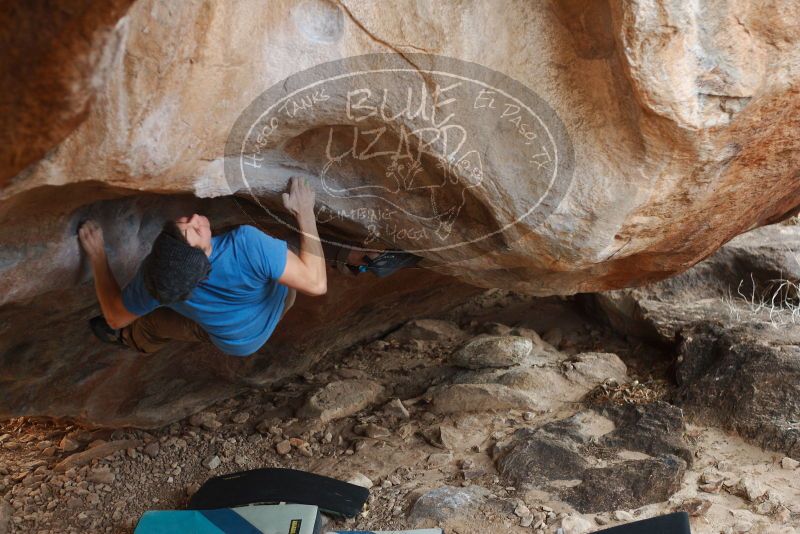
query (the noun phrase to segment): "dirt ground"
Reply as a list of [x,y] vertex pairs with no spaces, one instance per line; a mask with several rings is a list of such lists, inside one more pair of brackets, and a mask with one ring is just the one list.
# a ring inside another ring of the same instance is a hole
[[[583,408],[582,402],[553,400],[543,409],[504,408],[442,413],[431,400],[432,390],[452,382],[457,373],[448,358],[463,340],[394,338],[390,335],[332,354],[305,375],[269,390],[254,390],[217,404],[192,417],[159,429],[90,429],[66,422],[21,417],[0,424],[0,533],[129,533],[145,510],[182,508],[199,485],[214,475],[262,467],[287,467],[315,472],[371,486],[367,510],[354,520],[331,520],[328,528],[393,529],[439,524],[449,533],[518,532],[583,533],[675,510],[689,510],[694,534],[800,532],[800,471],[794,462],[776,453],[761,450],[719,429],[689,421],[684,435],[694,452],[694,462],[686,471],[679,490],[668,500],[632,509],[583,514],[545,490],[504,485],[493,460],[493,446],[518,430],[567,416]],[[627,365],[627,383],[589,386],[589,396],[610,395],[619,402],[648,402],[668,396],[671,386],[669,351],[620,336],[582,312],[571,298],[536,299],[493,289],[439,318],[457,324],[469,337],[483,333],[506,335],[511,326],[531,329],[565,358],[587,352],[614,353]],[[313,394],[331,383],[369,381],[384,387],[377,400],[365,409],[323,423],[319,418],[296,418]],[[479,504],[443,517],[429,514],[414,503],[427,491],[441,487],[486,489]],[[431,439],[430,429],[440,429],[437,439]]]

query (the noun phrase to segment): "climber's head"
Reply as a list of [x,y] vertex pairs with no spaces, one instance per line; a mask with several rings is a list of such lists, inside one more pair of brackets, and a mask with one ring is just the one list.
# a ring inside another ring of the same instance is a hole
[[189,298],[191,292],[210,272],[211,233],[208,218],[195,214],[190,217],[182,217],[174,221],[167,221],[156,239],[149,254],[145,259],[143,265],[143,281],[148,292],[162,304],[172,304]]
[[194,215],[181,217],[175,220],[175,224],[188,244],[201,249],[209,256],[211,252],[211,230],[209,218],[196,213]]

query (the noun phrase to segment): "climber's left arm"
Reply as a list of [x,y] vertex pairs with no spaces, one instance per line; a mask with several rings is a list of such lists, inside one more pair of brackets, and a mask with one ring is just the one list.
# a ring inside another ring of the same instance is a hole
[[121,328],[135,320],[137,316],[128,311],[123,303],[121,290],[110,268],[105,251],[102,230],[95,221],[88,220],[79,228],[79,239],[90,261],[94,276],[96,293],[103,314],[109,326],[115,329]]

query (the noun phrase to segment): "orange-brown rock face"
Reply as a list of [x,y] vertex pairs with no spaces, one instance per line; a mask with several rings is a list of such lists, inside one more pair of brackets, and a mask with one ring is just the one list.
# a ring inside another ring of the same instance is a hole
[[116,48],[114,26],[133,0],[67,0],[56,2],[12,2],[0,12],[0,48],[3,58],[0,74],[0,187],[4,186],[16,175],[62,141],[86,119],[95,94],[105,84],[110,58],[106,53]]
[[[122,281],[131,274],[163,218],[198,201],[220,227],[249,221],[230,196],[245,199],[253,217],[287,232],[279,197],[292,173],[309,176],[317,192],[319,221],[327,232],[371,248],[399,247],[425,257],[426,276],[398,277],[354,288],[353,309],[338,316],[338,328],[319,328],[315,348],[340,344],[364,316],[367,292],[377,291],[393,310],[373,332],[424,309],[446,305],[441,295],[415,299],[411,294],[451,276],[460,292],[469,293],[468,285],[512,288],[543,295],[602,290],[646,283],[685,270],[737,234],[786,216],[800,207],[800,93],[800,6],[791,0],[710,2],[627,1],[383,3],[316,0],[223,3],[140,0],[133,2],[74,2],[73,9],[42,9],[22,4],[0,22],[3,51],[0,186],[0,370],[0,414],[49,413],[102,421],[153,424],[181,415],[163,407],[166,388],[189,410],[223,393],[218,381],[223,363],[213,358],[185,368],[194,356],[178,348],[146,365],[126,359],[99,359],[84,321],[95,312],[91,282],[73,233],[79,219],[91,215],[103,219],[113,265]],[[325,300],[307,303],[318,327],[339,294],[333,291]],[[305,336],[300,323],[282,333],[286,349]],[[252,365],[262,381],[272,373],[267,353]],[[37,38],[21,36],[33,25],[54,30]]]

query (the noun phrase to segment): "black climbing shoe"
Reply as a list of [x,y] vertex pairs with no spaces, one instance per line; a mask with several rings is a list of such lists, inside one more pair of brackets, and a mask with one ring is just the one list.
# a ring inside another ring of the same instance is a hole
[[349,266],[352,271],[356,273],[363,272],[371,272],[380,277],[385,277],[395,273],[401,269],[415,266],[422,258],[409,253],[401,252],[387,252],[380,253],[376,258],[371,258],[364,256],[365,265],[357,266]]
[[126,347],[121,338],[121,330],[111,328],[102,315],[90,319],[89,324],[94,335],[101,341],[111,344]]

